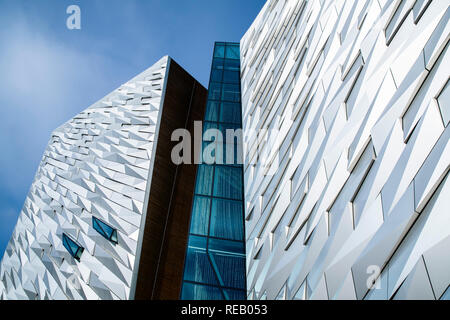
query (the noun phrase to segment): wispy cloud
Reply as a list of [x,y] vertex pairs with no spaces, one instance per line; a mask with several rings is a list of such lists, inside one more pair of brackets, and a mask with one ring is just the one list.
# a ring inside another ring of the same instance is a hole
[[0,34],[0,117],[2,122],[0,129],[0,188],[3,194],[0,204],[0,258],[10,236],[44,149],[54,129],[119,85],[122,78],[115,76],[121,69],[114,60],[109,57],[67,46],[45,35],[46,26],[31,24],[24,14],[17,14],[10,22],[8,29],[1,29]]

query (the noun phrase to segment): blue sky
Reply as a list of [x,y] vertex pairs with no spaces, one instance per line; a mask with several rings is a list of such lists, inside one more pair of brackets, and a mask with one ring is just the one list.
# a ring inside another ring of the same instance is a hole
[[[264,4],[264,0],[28,0],[0,0],[0,118],[2,122],[0,129],[0,255],[1,258],[13,229],[51,133],[54,129],[157,61],[161,57],[168,54],[203,84],[207,85],[214,41],[239,41]],[[74,3],[81,8],[81,30],[67,30],[66,25],[66,8]]]

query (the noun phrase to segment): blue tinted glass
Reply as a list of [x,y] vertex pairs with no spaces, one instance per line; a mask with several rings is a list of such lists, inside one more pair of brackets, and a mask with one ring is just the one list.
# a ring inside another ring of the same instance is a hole
[[223,84],[222,91],[222,99],[223,101],[236,102],[240,102],[240,89],[238,84]]
[[203,164],[212,165],[216,163],[216,161],[221,161],[217,159],[223,157],[222,150],[220,150],[220,146],[221,145],[216,142],[212,141],[205,141],[207,142],[203,142],[202,157]]
[[93,218],[93,228],[98,232],[104,236],[106,236],[106,235],[101,228],[99,224],[97,219]]
[[235,45],[227,45],[226,48],[225,58],[228,59],[240,59],[240,47]]
[[242,183],[241,168],[236,167],[224,166],[216,166],[215,170],[214,187],[214,196],[225,198],[240,200],[242,199]]
[[206,251],[206,238],[191,235],[189,241],[188,247],[188,251],[186,256],[185,267],[184,280],[216,285],[217,285],[216,277],[212,267],[209,261]]
[[[239,131],[238,130],[240,129],[239,125],[231,123],[222,123],[218,126],[221,131],[224,138],[226,139],[227,137],[227,133],[229,133],[230,136],[230,143],[234,140],[231,140],[232,139],[238,139],[234,136],[237,135],[240,137],[242,136],[240,134],[238,135]],[[226,131],[230,130],[230,132],[228,132]]]
[[212,69],[220,69],[220,70],[224,68],[224,61],[226,60],[222,59],[214,58],[213,60]]
[[225,45],[223,44],[217,44],[215,45],[214,54],[214,58],[224,58],[225,54]]
[[207,104],[205,115],[205,121],[217,121],[218,119],[219,111],[220,107],[220,103],[215,101],[209,101]]
[[240,241],[235,241],[225,240],[219,239],[209,238],[209,243],[208,247],[210,252],[216,254],[223,254],[233,256],[240,257],[245,259],[245,251],[244,242]]
[[204,121],[203,132],[203,141],[216,141],[216,136],[218,137],[217,141],[222,141],[223,137],[223,135],[222,134],[222,138],[219,133],[215,131],[210,131],[206,136],[205,134],[207,130],[214,129],[220,130],[220,128],[218,124],[217,123],[205,122]]
[[223,160],[226,165],[228,165],[239,166],[243,164],[243,155],[242,144],[235,143],[231,144],[227,143],[223,145]]
[[212,189],[213,175],[214,167],[206,165],[199,165],[198,167],[195,193],[199,195],[211,195]]
[[213,69],[211,73],[211,76],[210,81],[215,82],[222,82],[223,74],[223,70]]
[[183,285],[181,299],[186,300],[223,300],[224,298],[222,294],[220,289],[216,287],[202,285],[189,283],[184,281]]
[[240,103],[236,103],[224,102],[220,110],[220,114],[219,121],[232,123],[239,124],[241,123],[241,107]]
[[[195,194],[192,208],[189,241],[186,256],[181,299],[224,299],[237,300],[246,298],[245,285],[246,281],[243,202],[242,201],[242,154],[240,74],[239,44],[232,44],[216,42],[208,92],[208,100],[204,118],[202,146],[203,164],[198,166]],[[231,129],[229,142],[227,150],[227,129]],[[210,129],[218,129],[219,133],[212,131]],[[219,138],[225,143],[216,142]],[[206,131],[210,137],[205,136]],[[240,161],[237,160],[239,154]],[[227,165],[223,164],[227,160]]]
[[239,84],[240,82],[240,72],[238,71],[228,71],[228,70],[223,72],[223,82],[228,83],[232,83]]
[[223,143],[241,143],[242,137],[242,132],[238,125],[230,123],[221,123],[217,126],[222,134],[223,139]]
[[208,99],[213,100],[220,100],[221,96],[222,85],[221,83],[217,83],[211,82],[210,85],[208,92]]
[[92,217],[93,223],[93,228],[107,239],[113,242],[117,242],[117,230],[108,225],[99,219],[94,217]]
[[240,289],[245,289],[245,282],[246,284],[245,276],[246,272],[245,265],[246,261],[245,256],[228,255],[221,253],[220,254],[211,252],[210,257],[212,262],[217,266],[218,272],[218,276],[225,287],[230,287]]
[[211,201],[209,198],[198,196],[194,196],[194,202],[192,212],[191,225],[190,232],[194,234],[205,235],[205,237],[208,233],[209,217]]
[[234,240],[243,240],[244,231],[243,226],[243,217],[242,206],[241,201],[224,200],[218,199],[214,199],[212,204],[211,219],[210,231],[210,235],[216,237]]
[[227,300],[246,300],[247,296],[246,297],[246,292],[243,290],[235,290],[227,289],[225,290],[224,291],[224,296],[225,294]]
[[119,243],[118,242],[117,230],[113,230],[112,234],[111,235],[110,240],[115,243]]

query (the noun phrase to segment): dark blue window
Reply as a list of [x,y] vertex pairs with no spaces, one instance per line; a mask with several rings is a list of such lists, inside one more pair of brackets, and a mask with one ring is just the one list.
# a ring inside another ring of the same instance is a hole
[[[222,82],[223,75],[223,71],[218,69],[213,69],[213,71],[211,73],[211,81],[218,82]],[[228,70],[227,72],[229,72]]]
[[213,195],[217,197],[230,199],[241,200],[242,198],[242,172],[241,168],[234,167],[228,166],[216,166],[215,170],[214,185],[214,190]]
[[224,102],[221,107],[219,120],[222,122],[238,124],[242,123],[241,122],[241,105],[238,103]]
[[247,299],[246,294],[246,292],[242,290],[232,290],[228,289],[223,291],[226,298],[226,300],[245,300]]
[[214,167],[206,165],[199,165],[197,171],[197,179],[195,193],[199,195],[211,195],[212,190],[213,178]]
[[242,220],[243,212],[241,201],[237,201],[221,199],[214,199],[212,205],[210,229],[210,235],[214,237],[235,240],[243,240],[244,235],[243,222]]
[[239,60],[235,60],[227,59],[224,61],[224,65],[221,67],[224,68],[226,70],[232,71],[236,71],[239,72],[240,70],[240,62]]
[[220,106],[220,102],[214,101],[209,101],[207,104],[205,118],[206,121],[212,121],[216,122],[218,119],[219,112]]
[[223,82],[228,83],[234,83],[239,84],[240,80],[240,73],[237,71],[228,71],[228,70],[223,72]]
[[211,202],[210,198],[201,196],[194,196],[194,203],[192,211],[191,220],[191,224],[190,233],[192,234],[203,235],[208,236],[208,229],[210,212]]
[[228,59],[240,59],[240,49],[238,45],[227,45],[226,48],[225,58]]
[[67,235],[64,233],[63,232],[62,238],[63,244],[64,246],[71,255],[74,258],[79,261],[84,250],[84,248],[82,247],[73,240]]
[[217,43],[214,50],[214,58],[224,58],[225,56],[225,44],[223,44]]
[[[210,136],[209,137],[205,135],[206,131],[207,131],[210,129],[215,129],[220,130],[220,128],[218,124],[216,123],[208,122],[204,122],[203,131],[203,141],[215,141],[216,132]],[[220,134],[219,137],[219,141],[221,140]],[[222,137],[223,139],[223,136]]]
[[224,61],[225,63],[224,59],[215,58],[214,60],[213,58],[213,63],[212,67],[213,71],[214,69],[223,70],[224,68]]
[[[242,133],[236,129],[242,129],[241,109],[239,43],[216,42],[209,86],[209,93],[203,127],[203,133],[212,128],[220,130],[224,144],[220,143],[214,136],[207,138],[203,135],[203,155],[209,155],[208,160],[203,157],[203,164],[198,165],[195,192],[192,209],[188,245],[186,253],[181,299],[195,300],[199,299],[212,300],[220,299],[235,300],[246,299],[246,263],[245,248],[242,153]],[[230,134],[234,141],[227,141],[227,129],[233,130]]]
[[240,102],[240,89],[239,84],[223,84],[222,91],[222,99],[223,101],[236,102]]
[[209,241],[209,247],[208,249],[210,258],[215,269],[221,286],[228,288],[245,289],[246,265],[244,243],[240,241],[232,241],[210,238]]
[[92,216],[93,228],[98,232],[104,237],[110,241],[117,244],[118,243],[117,230],[108,225],[99,219]]

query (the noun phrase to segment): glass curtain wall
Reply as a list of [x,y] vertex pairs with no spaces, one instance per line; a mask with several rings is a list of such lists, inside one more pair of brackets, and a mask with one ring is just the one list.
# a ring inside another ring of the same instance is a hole
[[[222,162],[218,161],[219,154],[213,154],[216,158],[216,163],[211,165],[201,163],[198,167],[195,192],[191,216],[190,231],[185,262],[181,299],[188,300],[246,300],[246,281],[243,183],[243,166],[238,151],[241,146],[242,142],[235,138],[233,148],[227,148],[225,144],[232,141],[226,141],[226,129],[242,129],[241,110],[240,73],[240,49],[238,43],[230,43],[216,42],[209,85],[207,105],[203,127],[204,132],[209,129],[215,128],[221,131],[224,139],[223,148],[216,149],[217,153],[221,153]],[[202,142],[205,148],[213,142],[218,142],[213,138],[209,141]]]

